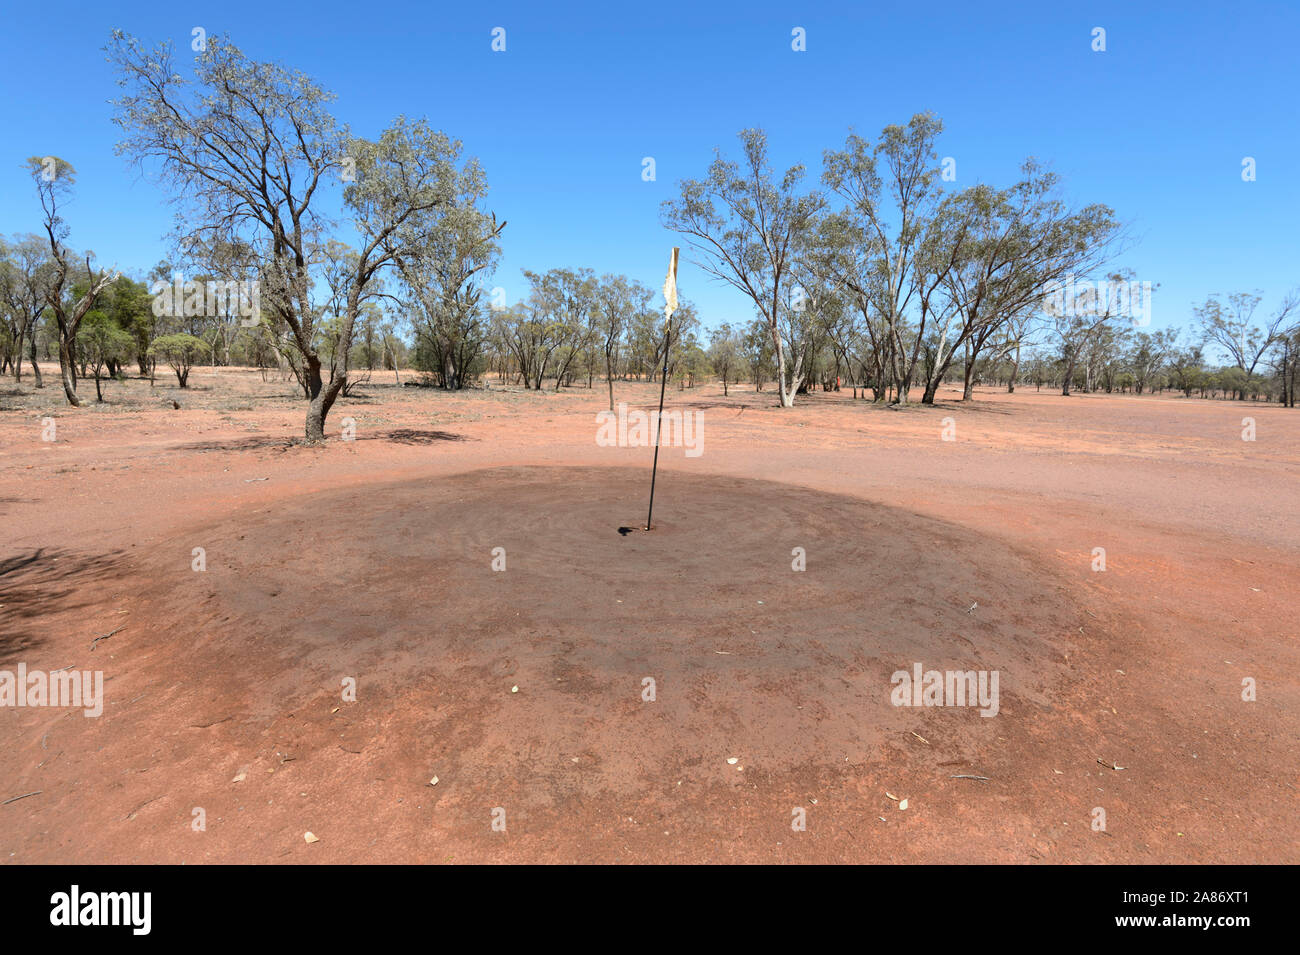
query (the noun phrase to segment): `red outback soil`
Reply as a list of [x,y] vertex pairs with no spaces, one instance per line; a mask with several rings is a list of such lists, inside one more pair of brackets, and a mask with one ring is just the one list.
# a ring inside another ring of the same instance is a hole
[[[619,535],[619,525],[643,525],[650,450],[596,445],[602,390],[539,394],[500,389],[456,395],[379,385],[332,413],[333,434],[354,418],[356,441],[300,447],[302,409],[283,383],[226,370],[185,391],[110,383],[108,407],[65,409],[55,387],[10,389],[0,400],[0,668],[103,670],[104,715],[54,708],[0,708],[4,776],[0,804],[0,859],[10,862],[1298,862],[1300,414],[1271,406],[1171,398],[978,393],[976,401],[894,411],[818,393],[783,412],[767,393],[711,387],[670,394],[670,406],[703,415],[703,453],[661,452],[655,531]],[[999,671],[999,708],[893,706],[893,673],[923,669]],[[652,408],[656,387],[620,384],[618,399]],[[57,442],[40,441],[44,416],[56,417]],[[1256,419],[1257,441],[1241,440],[1245,416]],[[206,571],[192,570],[194,548],[205,549]],[[1257,700],[1242,700],[1244,678],[1255,680]]]

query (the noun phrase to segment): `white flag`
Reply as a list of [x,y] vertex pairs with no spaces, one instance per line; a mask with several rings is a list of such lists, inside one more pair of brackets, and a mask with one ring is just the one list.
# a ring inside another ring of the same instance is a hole
[[671,253],[670,263],[663,290],[666,305],[665,310],[666,322],[670,322],[672,314],[678,308],[677,287],[677,272],[679,248],[674,246]]

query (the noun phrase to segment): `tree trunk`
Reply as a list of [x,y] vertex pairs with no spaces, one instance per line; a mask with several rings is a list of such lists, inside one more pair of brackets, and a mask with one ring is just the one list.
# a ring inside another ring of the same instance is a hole
[[309,355],[306,360],[307,366],[305,370],[311,394],[305,425],[305,436],[307,443],[314,444],[325,440],[325,422],[332,405],[348,380],[346,372],[335,377],[327,386],[323,386],[320,361],[316,355]]
[[1073,359],[1067,363],[1063,383],[1062,395],[1067,397],[1071,395],[1072,378],[1076,363]]
[[786,380],[786,363],[783,343],[777,326],[774,321],[769,326],[777,359],[777,371],[780,407],[792,407],[794,402],[794,395],[788,392]]
[[76,393],[76,382],[74,361],[66,340],[61,339],[59,347],[60,369],[62,382],[64,387],[66,397],[70,405],[81,408],[82,404]]

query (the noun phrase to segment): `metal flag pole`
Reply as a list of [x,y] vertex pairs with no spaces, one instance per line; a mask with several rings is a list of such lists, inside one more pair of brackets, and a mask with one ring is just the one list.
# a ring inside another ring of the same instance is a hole
[[664,344],[664,362],[661,377],[661,392],[658,415],[655,421],[655,443],[648,515],[645,530],[652,530],[653,501],[657,469],[657,462],[662,426],[662,418],[669,358],[671,317],[678,306],[676,284],[676,279],[679,251],[679,247],[674,247],[671,253],[669,269],[664,287],[666,322]]

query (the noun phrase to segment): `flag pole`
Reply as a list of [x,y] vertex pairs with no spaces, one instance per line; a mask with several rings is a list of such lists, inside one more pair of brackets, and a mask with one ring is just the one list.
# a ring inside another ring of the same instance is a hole
[[665,326],[664,351],[664,361],[661,377],[661,392],[658,415],[655,420],[655,447],[653,461],[648,515],[645,530],[652,530],[653,500],[657,471],[657,461],[660,444],[660,436],[662,428],[662,418],[666,386],[666,380],[669,360],[671,316],[678,306],[676,291],[676,277],[679,252],[679,248],[674,247],[671,253],[669,269],[664,288],[666,321]]
[[657,461],[660,442],[660,433],[662,426],[662,417],[664,401],[664,394],[666,387],[666,377],[668,366],[668,351],[670,339],[666,328],[665,341],[665,357],[663,369],[661,376],[661,394],[659,406],[659,413],[656,419],[654,459],[652,469],[652,479],[650,489],[649,509],[646,526],[647,531],[652,529],[653,500],[657,470]]

